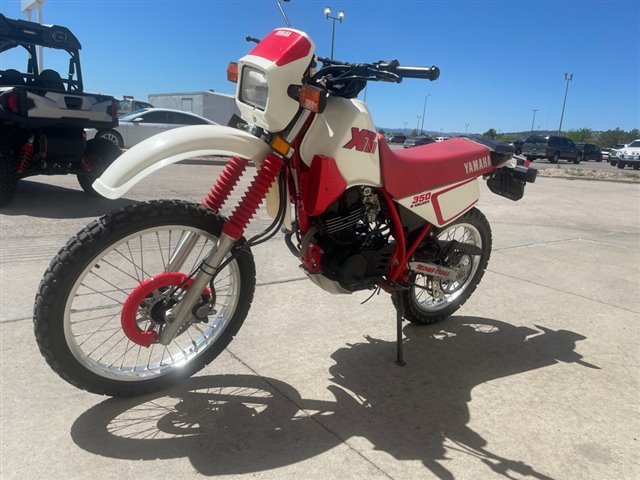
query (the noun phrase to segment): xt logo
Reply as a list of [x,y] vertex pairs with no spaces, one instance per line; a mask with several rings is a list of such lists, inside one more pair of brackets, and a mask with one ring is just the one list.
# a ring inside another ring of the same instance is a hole
[[351,131],[352,137],[350,141],[342,147],[348,149],[354,148],[358,151],[366,153],[375,153],[377,146],[376,133],[365,129],[361,130],[352,126]]

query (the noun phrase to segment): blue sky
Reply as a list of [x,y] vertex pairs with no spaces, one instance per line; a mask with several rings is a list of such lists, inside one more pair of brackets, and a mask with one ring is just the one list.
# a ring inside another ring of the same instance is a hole
[[[626,130],[640,127],[640,1],[338,1],[293,0],[283,4],[294,28],[306,31],[315,41],[318,55],[330,55],[331,23],[324,18],[323,9],[329,4],[335,12],[345,10],[345,22],[336,25],[334,58],[355,62],[397,58],[404,65],[438,65],[442,72],[438,81],[405,80],[402,84],[370,84],[366,98],[378,127],[416,127],[427,94],[425,130],[459,131],[482,132],[490,128],[505,131],[529,130],[532,122],[532,109],[537,108],[535,128],[558,129],[565,87],[564,72],[573,72],[562,130],[586,127],[598,130],[620,127]],[[233,94],[233,85],[226,81],[226,64],[244,55],[252,46],[244,41],[246,35],[261,37],[284,23],[275,0],[248,1],[182,0],[47,0],[44,6],[44,22],[69,26],[83,44],[82,63],[86,90],[145,99],[152,93],[214,90]],[[0,0],[0,12],[12,18],[23,18],[19,0]],[[0,59],[0,67],[8,68],[9,57]]]

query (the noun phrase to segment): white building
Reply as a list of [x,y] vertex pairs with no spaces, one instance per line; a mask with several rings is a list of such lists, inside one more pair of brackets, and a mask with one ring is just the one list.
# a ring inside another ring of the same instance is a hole
[[214,121],[222,125],[227,125],[233,114],[241,115],[236,105],[234,95],[212,92],[207,92],[166,93],[150,94],[148,97],[149,103],[153,104],[153,107],[174,109],[193,113]]

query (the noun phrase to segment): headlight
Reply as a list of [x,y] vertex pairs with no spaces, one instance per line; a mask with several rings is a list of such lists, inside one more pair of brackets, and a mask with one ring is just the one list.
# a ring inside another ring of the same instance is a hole
[[268,85],[265,73],[248,66],[243,67],[240,92],[240,101],[253,106],[261,110],[265,111],[268,95]]

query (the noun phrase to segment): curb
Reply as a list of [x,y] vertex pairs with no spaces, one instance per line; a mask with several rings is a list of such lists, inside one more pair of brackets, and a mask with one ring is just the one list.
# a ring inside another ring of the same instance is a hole
[[617,183],[636,184],[640,184],[640,178],[637,180],[615,179],[598,178],[594,178],[577,176],[552,176],[542,175],[538,172],[538,178],[549,178],[569,180],[576,180],[593,181],[600,182]]

